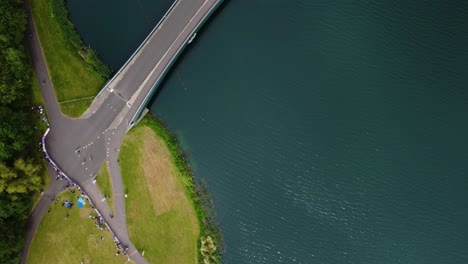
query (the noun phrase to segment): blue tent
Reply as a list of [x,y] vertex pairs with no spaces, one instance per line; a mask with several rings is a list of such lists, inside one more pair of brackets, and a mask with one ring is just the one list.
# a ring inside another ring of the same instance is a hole
[[81,197],[78,199],[77,206],[81,208],[85,205],[86,201],[82,198]]

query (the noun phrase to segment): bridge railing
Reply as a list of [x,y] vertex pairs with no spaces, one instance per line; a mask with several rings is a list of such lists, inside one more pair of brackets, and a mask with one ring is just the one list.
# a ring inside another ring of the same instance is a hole
[[[153,85],[152,89],[150,91],[145,97],[143,101],[134,115],[130,120],[129,126],[127,131],[131,129],[139,118],[145,107],[147,103],[157,89],[157,88],[172,66],[181,53],[182,50],[187,46],[189,41],[199,29],[207,20],[216,9],[224,0],[218,0],[216,4],[212,6],[200,22],[192,31],[188,36],[183,45],[181,45],[166,67],[158,78]],[[168,14],[166,13],[165,17]]]
[[140,45],[125,63],[114,75],[104,86],[97,95],[96,97],[98,97],[108,86],[126,67],[131,61],[138,53],[141,49],[147,42],[149,39],[158,28],[179,1],[180,0],[175,0],[173,3],[164,15],[157,24],[147,36]]

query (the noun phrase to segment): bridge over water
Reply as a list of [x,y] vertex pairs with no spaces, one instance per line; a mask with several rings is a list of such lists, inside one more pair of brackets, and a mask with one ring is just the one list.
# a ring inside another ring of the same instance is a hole
[[[137,50],[125,64],[105,86],[95,98],[88,110],[79,119],[72,119],[61,116],[51,121],[51,130],[47,137],[46,146],[50,156],[58,165],[65,172],[78,182],[86,181],[97,172],[101,164],[108,156],[111,151],[109,141],[120,141],[123,133],[134,125],[152,94],[153,94],[167,72],[199,28],[223,0],[179,0],[174,3],[166,14]],[[82,164],[84,156],[88,158],[85,165]]]
[[[29,44],[34,67],[39,79],[48,80],[47,87],[43,87],[42,92],[50,120],[50,130],[45,139],[45,150],[54,164],[75,183],[82,188],[102,215],[118,239],[124,244],[128,245],[131,257],[138,263],[146,263],[130,241],[127,233],[122,180],[118,163],[118,152],[124,134],[134,125],[164,77],[182,51],[195,36],[197,31],[220,4],[223,0],[176,0],[161,20],[126,63],[103,88],[95,98],[87,111],[78,119],[67,118],[61,114],[50,83],[45,64],[33,24],[29,17],[28,29],[34,36]],[[102,202],[103,196],[92,182],[104,159],[108,161],[113,183],[114,203],[115,211],[113,215],[106,203]],[[25,263],[29,245],[36,229],[50,202],[50,196],[54,196],[60,189],[54,181],[31,215],[27,228],[27,241],[21,263]]]
[[122,122],[125,122],[127,126],[132,127],[144,108],[148,100],[155,91],[165,75],[178,56],[187,44],[196,36],[196,32],[209,16],[214,11],[221,1],[217,0],[198,0],[186,1],[178,0],[172,5],[163,18],[140,46],[125,64],[105,86],[93,102],[90,108],[83,116],[85,118],[90,116],[99,110],[103,111],[103,105],[110,102],[121,101],[125,103],[125,107],[122,106],[121,112],[116,117],[110,127],[115,128]]

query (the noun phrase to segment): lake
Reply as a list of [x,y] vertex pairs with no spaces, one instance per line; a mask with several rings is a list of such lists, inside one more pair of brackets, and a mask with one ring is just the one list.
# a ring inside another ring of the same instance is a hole
[[[374,263],[451,264],[468,263],[468,121],[468,1],[419,1],[231,0],[224,3],[188,47],[162,85],[150,106],[151,111],[159,116],[179,139],[197,179],[205,179],[212,197],[225,241],[224,263]],[[120,68],[166,11],[173,1],[68,0],[71,18],[85,42],[97,50],[102,59],[115,70]]]

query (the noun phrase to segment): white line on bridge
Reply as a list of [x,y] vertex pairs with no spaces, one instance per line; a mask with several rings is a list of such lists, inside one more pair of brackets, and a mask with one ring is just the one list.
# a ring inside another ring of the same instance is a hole
[[[133,103],[135,101],[138,96],[139,92],[138,90],[142,89],[143,89],[143,85],[144,87],[148,81],[158,67],[165,58],[170,50],[172,49],[175,44],[179,39],[181,35],[185,32],[187,28],[194,19],[201,11],[205,6],[209,0],[205,0],[203,4],[192,17],[177,37],[172,43],[170,47],[168,48],[164,54],[150,73],[140,86],[137,91],[132,97],[136,96],[135,97],[135,98],[131,98],[129,101]],[[160,75],[156,81],[157,82],[161,76]],[[180,50],[183,46],[183,45],[178,49]],[[145,98],[142,103],[146,100],[146,96]],[[136,114],[135,112],[135,116],[138,112],[138,110]],[[149,96],[149,92],[147,96]],[[132,119],[133,120],[134,116]]]

